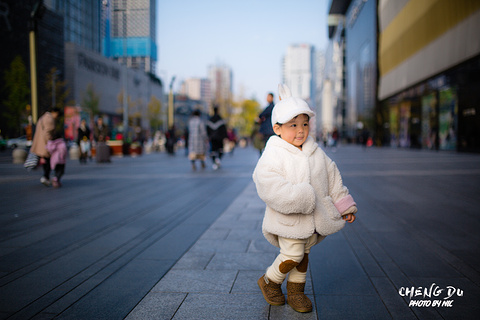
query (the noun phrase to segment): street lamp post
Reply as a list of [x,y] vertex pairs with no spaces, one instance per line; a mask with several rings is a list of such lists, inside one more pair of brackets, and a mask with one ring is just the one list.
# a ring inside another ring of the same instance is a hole
[[123,137],[124,141],[127,141],[128,135],[128,87],[128,81],[127,50],[127,24],[126,13],[127,11],[126,2],[122,2],[124,3],[123,8],[114,7],[113,12],[116,13],[122,12],[122,54],[123,62],[125,67],[123,77],[123,118]]
[[177,77],[173,76],[170,83],[169,88],[169,95],[168,114],[168,129],[172,128],[174,124],[174,105],[173,88],[173,84],[175,80],[175,78]]
[[128,137],[128,131],[129,127],[128,118],[128,94],[127,90],[128,82],[128,77],[127,54],[127,44],[126,40],[127,34],[126,8],[126,4],[124,1],[124,7],[122,11],[122,16],[123,24],[122,22],[123,32],[123,48],[122,53],[125,66],[125,73],[123,81],[124,81],[123,100],[123,121],[124,131],[123,135],[124,137],[124,141],[127,141]]
[[37,23],[43,15],[45,11],[45,7],[43,4],[43,0],[38,0],[35,4],[31,13],[29,21],[29,44],[30,66],[31,88],[31,96],[32,116],[32,120],[35,125],[38,118],[38,102],[37,79],[37,58],[36,39],[36,35]]

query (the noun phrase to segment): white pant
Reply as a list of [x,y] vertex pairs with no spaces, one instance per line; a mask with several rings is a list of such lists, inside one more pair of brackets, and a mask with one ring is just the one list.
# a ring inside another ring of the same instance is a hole
[[[267,269],[266,274],[267,278],[272,281],[279,284],[283,283],[288,273],[282,273],[280,270],[280,265],[285,261],[292,260],[297,263],[300,263],[303,259],[305,254],[311,253],[310,252],[311,247],[317,243],[318,236],[320,235],[314,234],[306,239],[293,239],[278,237],[280,249],[280,253],[271,266]],[[306,272],[300,272],[295,266],[288,274],[288,282],[305,283],[306,281]]]

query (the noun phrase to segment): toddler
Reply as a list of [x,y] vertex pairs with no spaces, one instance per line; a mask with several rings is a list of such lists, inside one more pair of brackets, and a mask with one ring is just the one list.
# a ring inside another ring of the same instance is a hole
[[269,139],[253,173],[253,177],[259,197],[267,204],[262,227],[263,234],[269,242],[280,249],[280,253],[258,282],[260,288],[266,301],[272,305],[282,305],[286,303],[281,287],[288,273],[287,288],[287,302],[296,312],[312,312],[312,303],[304,293],[308,263],[308,257],[311,247],[322,241],[325,237],[338,231],[344,227],[346,221],[351,223],[355,220],[356,204],[343,183],[337,166],[318,146],[309,135],[309,119],[315,115],[304,100],[292,96],[288,87],[279,84],[280,101],[273,109],[271,120],[275,134]]

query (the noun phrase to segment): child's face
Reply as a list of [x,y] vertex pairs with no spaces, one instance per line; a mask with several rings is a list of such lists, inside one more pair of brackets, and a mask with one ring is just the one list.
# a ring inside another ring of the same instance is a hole
[[309,134],[309,117],[305,114],[301,114],[286,123],[281,125],[277,124],[274,125],[274,132],[287,142],[301,149],[303,144],[306,140]]

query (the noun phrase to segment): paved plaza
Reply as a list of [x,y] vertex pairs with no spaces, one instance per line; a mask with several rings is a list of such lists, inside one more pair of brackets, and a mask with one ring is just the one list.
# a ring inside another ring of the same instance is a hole
[[265,302],[256,283],[278,252],[260,234],[264,205],[257,195],[251,177],[258,155],[254,149],[237,149],[233,156],[227,155],[220,170],[214,171],[210,168],[193,172],[181,149],[174,157],[161,153],[148,154],[135,158],[114,158],[110,164],[89,163],[82,166],[76,161],[69,161],[63,187],[59,189],[46,188],[39,183],[40,171],[27,173],[22,166],[0,160],[0,319],[478,319],[480,292],[480,155],[427,151],[341,146],[336,149],[327,149],[327,154],[336,161],[344,180],[359,208],[356,222],[314,247],[310,256],[306,293],[314,303],[313,313],[299,314],[288,306],[274,307]]

